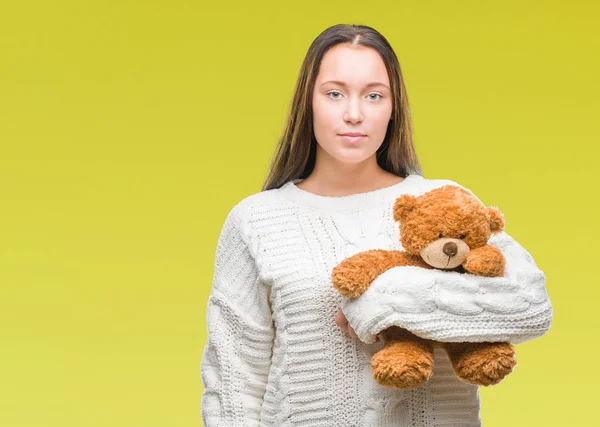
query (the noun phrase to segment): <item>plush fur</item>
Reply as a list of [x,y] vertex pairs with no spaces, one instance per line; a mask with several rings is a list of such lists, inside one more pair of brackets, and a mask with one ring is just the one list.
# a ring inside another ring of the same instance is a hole
[[[500,251],[487,243],[492,233],[501,232],[504,228],[504,217],[497,207],[486,207],[472,194],[458,186],[446,185],[419,196],[403,195],[396,200],[393,207],[394,220],[399,223],[401,243],[405,251],[375,249],[361,252],[344,260],[332,270],[332,285],[345,297],[358,298],[380,274],[396,266],[416,266],[424,268],[436,268],[485,276],[496,277],[504,275],[505,259]],[[433,347],[442,346],[446,351],[458,378],[467,383],[484,386],[495,385],[511,372],[516,364],[516,355],[511,343],[442,343],[419,337],[400,327],[393,326],[380,333],[386,345],[371,358],[371,365],[374,379],[383,386],[400,389],[410,389],[419,386],[431,378],[433,367]]]

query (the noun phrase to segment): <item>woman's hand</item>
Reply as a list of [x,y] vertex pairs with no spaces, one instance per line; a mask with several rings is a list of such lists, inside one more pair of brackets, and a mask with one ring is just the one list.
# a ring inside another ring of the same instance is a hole
[[[353,339],[358,339],[358,337],[354,330],[349,324],[346,318],[341,309],[337,312],[336,316],[335,321],[338,326]],[[379,342],[380,339],[379,336],[376,336],[376,341],[374,342]]]

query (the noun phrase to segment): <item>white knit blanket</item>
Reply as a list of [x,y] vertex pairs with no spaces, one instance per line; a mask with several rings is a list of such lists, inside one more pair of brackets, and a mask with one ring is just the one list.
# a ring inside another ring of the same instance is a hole
[[376,335],[391,325],[401,326],[422,337],[442,341],[469,341],[473,342],[494,341],[524,342],[544,334],[550,328],[553,312],[545,285],[545,275],[537,266],[528,252],[506,233],[503,232],[490,238],[489,243],[499,249],[506,258],[505,277],[485,277],[449,271],[431,270],[410,266],[392,268],[378,277],[364,294],[354,299],[344,298],[341,307],[350,324],[355,330],[360,340],[367,343],[374,343]]

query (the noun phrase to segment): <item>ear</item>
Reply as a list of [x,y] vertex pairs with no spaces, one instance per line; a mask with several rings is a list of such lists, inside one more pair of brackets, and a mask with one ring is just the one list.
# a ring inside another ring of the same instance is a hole
[[416,207],[417,199],[415,196],[407,195],[403,195],[396,200],[393,207],[393,217],[396,222],[398,222],[402,219]]
[[491,206],[486,209],[490,219],[490,228],[493,234],[499,233],[504,230],[505,224],[504,216],[503,215],[499,208]]

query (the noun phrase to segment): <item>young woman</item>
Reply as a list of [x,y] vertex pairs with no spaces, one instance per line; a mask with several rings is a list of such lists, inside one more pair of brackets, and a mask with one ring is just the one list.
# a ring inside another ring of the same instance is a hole
[[[201,405],[204,426],[309,426],[334,427],[481,425],[479,388],[457,380],[445,353],[435,353],[434,377],[424,385],[407,391],[380,386],[372,378],[370,357],[385,344],[380,341],[369,343],[358,340],[340,310],[343,299],[331,285],[331,269],[343,259],[359,251],[374,248],[401,249],[397,226],[392,217],[392,203],[403,193],[417,194],[453,181],[423,178],[411,138],[411,124],[408,100],[397,57],[384,37],[372,28],[359,25],[336,25],[325,30],[311,44],[300,72],[286,128],[278,146],[263,190],[242,200],[228,213],[217,244],[214,277],[206,315],[208,338],[200,365],[204,390]],[[472,317],[456,325],[457,336],[465,336],[465,329],[479,340],[502,338],[522,342],[544,334],[550,326],[552,311],[548,300],[543,310],[526,311],[516,323]],[[499,238],[511,244],[505,253],[508,269],[527,268],[540,274],[530,255],[505,233]],[[402,267],[397,267],[397,280],[402,280]]]

